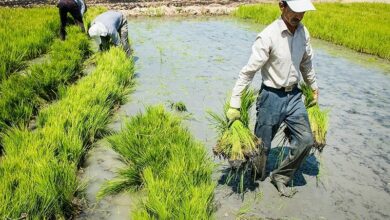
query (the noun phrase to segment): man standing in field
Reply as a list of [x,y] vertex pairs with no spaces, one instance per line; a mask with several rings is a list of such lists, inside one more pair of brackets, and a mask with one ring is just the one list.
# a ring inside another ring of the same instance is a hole
[[110,41],[116,46],[121,45],[129,58],[132,52],[128,40],[128,26],[126,18],[122,13],[118,11],[114,11],[110,10],[101,14],[94,19],[88,32],[91,38],[93,38],[99,46],[99,49],[102,50],[108,49]]
[[60,18],[61,22],[60,31],[60,36],[61,40],[65,40],[66,36],[66,32],[65,28],[67,23],[67,13],[69,12],[72,16],[77,25],[79,25],[83,33],[85,30],[83,20],[83,16],[87,9],[87,8],[83,0],[59,0],[57,6],[59,9]]
[[256,105],[257,117],[254,134],[262,140],[263,144],[260,155],[254,159],[255,171],[263,181],[266,177],[265,165],[271,146],[271,142],[283,121],[291,133],[291,149],[289,155],[270,175],[271,181],[277,188],[281,196],[292,197],[295,192],[286,190],[286,185],[292,178],[294,174],[308,155],[313,144],[313,139],[306,109],[301,98],[302,93],[297,84],[303,79],[314,91],[314,102],[318,101],[318,88],[312,62],[313,56],[309,33],[301,22],[306,11],[316,10],[310,0],[286,0],[278,3],[282,13],[280,17],[264,29],[257,37],[252,48],[252,53],[247,64],[241,71],[233,89],[227,116],[230,122],[240,118],[241,97],[244,90],[251,82],[256,72],[261,69],[262,83]]

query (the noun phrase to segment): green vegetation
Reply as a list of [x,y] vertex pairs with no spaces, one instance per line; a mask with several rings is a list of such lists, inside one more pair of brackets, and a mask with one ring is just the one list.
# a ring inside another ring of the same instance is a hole
[[[306,13],[303,22],[309,30],[311,36],[332,42],[353,49],[357,51],[376,55],[383,58],[390,60],[390,16],[388,16],[390,9],[390,4],[378,3],[320,3],[315,5],[318,11]],[[234,15],[241,18],[250,19],[263,24],[268,24],[281,15],[277,3],[272,4],[250,5],[242,6],[236,11]]]
[[249,128],[250,114],[250,110],[256,98],[254,90],[248,89],[244,91],[241,100],[242,100],[240,112],[240,120],[237,120],[232,123],[231,124],[227,118],[226,113],[229,108],[229,99],[225,103],[223,113],[222,115],[209,111],[210,118],[216,129],[219,135],[217,144],[213,149],[215,155],[228,159],[231,163],[235,163],[239,166],[254,154],[258,151],[258,146],[261,142],[252,132]]
[[302,92],[305,97],[305,106],[306,106],[309,118],[310,125],[313,133],[314,141],[314,147],[318,149],[321,153],[326,144],[326,135],[328,128],[328,111],[320,110],[318,103],[313,106],[311,106],[311,104],[313,100],[313,91],[310,86],[307,85],[303,83],[301,85]]
[[161,106],[146,108],[146,113],[136,115],[130,119],[120,133],[110,137],[109,141],[114,149],[121,154],[128,166],[121,170],[117,178],[105,184],[99,195],[100,199],[107,194],[114,194],[124,191],[131,191],[143,189],[146,193],[146,197],[142,201],[141,207],[133,212],[133,219],[210,219],[213,212],[213,198],[215,185],[212,181],[211,176],[213,168],[213,163],[207,154],[203,145],[195,141],[189,131],[182,126],[182,120],[179,116],[169,113]]
[[171,109],[181,112],[183,112],[187,111],[187,108],[184,102],[180,101],[179,102],[175,102],[169,101],[169,105]]
[[3,138],[4,155],[1,159],[0,168],[0,219],[17,219],[25,215],[29,219],[67,219],[72,216],[75,205],[72,200],[78,189],[76,174],[81,158],[92,141],[106,132],[106,127],[109,122],[114,106],[124,101],[126,95],[132,87],[132,79],[134,71],[134,64],[126,56],[121,48],[112,48],[111,50],[98,56],[94,60],[97,64],[96,68],[92,73],[80,80],[77,84],[61,92],[61,99],[41,111],[37,119],[37,128],[33,131],[17,128],[8,129]]
[[73,27],[69,27],[69,39],[65,41],[56,40],[51,47],[47,59],[42,63],[32,65],[28,67],[25,74],[13,74],[8,79],[4,80],[0,83],[0,132],[4,131],[5,127],[26,124],[32,116],[36,114],[39,107],[48,102],[53,100],[58,97],[58,90],[76,79],[81,72],[82,62],[89,53],[89,42],[86,35],[80,32],[79,28]]
[[[313,133],[314,143],[313,147],[319,150],[321,153],[326,144],[326,135],[328,128],[328,110],[321,110],[318,104],[312,105],[313,97],[313,91],[310,86],[309,86],[304,83],[303,82],[300,86],[302,90],[302,94],[304,95],[305,99],[304,103],[307,110],[311,129]],[[291,138],[291,134],[288,128],[286,126],[284,129],[285,138],[281,142],[285,144],[290,142]],[[283,159],[283,149],[280,153],[280,158]]]
[[91,25],[92,22],[95,17],[100,14],[108,10],[104,7],[88,7],[87,13],[84,16],[84,25],[86,26],[86,30],[88,30]]
[[59,26],[58,11],[53,8],[34,8],[30,9],[18,8],[0,8],[0,37],[1,41],[0,46],[0,82],[8,77],[13,72],[25,67],[25,63],[23,61],[36,57],[46,52],[57,33]]

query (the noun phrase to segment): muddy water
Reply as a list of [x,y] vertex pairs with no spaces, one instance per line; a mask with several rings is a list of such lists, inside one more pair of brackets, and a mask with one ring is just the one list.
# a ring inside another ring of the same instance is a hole
[[[390,173],[390,147],[386,144],[390,143],[390,63],[357,53],[319,41],[314,40],[313,45],[316,52],[315,64],[320,88],[320,103],[322,108],[330,109],[328,145],[321,155],[311,155],[302,168],[296,175],[292,184],[299,192],[291,199],[281,198],[269,180],[248,184],[243,198],[239,196],[234,185],[223,184],[227,164],[216,159],[219,165],[214,174],[215,181],[219,182],[216,192],[216,199],[219,207],[215,215],[216,219],[234,219],[238,217],[284,219],[390,219]],[[206,117],[208,109],[219,112],[227,95],[232,88],[239,71],[247,62],[253,41],[263,26],[246,23],[229,18],[175,19],[138,19],[130,18],[129,23],[129,33],[136,55],[137,88],[130,98],[129,103],[122,107],[113,128],[119,130],[123,117],[142,111],[146,105],[161,103],[167,106],[172,102],[184,102],[192,118],[186,122],[196,138],[205,143],[209,152],[216,141],[215,134]],[[83,218],[120,219],[128,218],[132,203],[136,203],[136,199],[110,198],[94,204],[94,194],[103,180],[111,178],[115,169],[108,164],[115,163],[115,167],[120,167],[118,157],[107,148],[98,147],[96,157],[92,151],[89,157],[89,165],[85,169],[95,184],[87,188],[87,198],[105,215],[87,213]],[[257,75],[252,85],[256,88],[260,86],[261,76]],[[117,199],[122,206],[113,206],[108,199]],[[271,172],[273,165],[271,159],[267,169]],[[275,146],[272,156],[277,154],[279,147]]]

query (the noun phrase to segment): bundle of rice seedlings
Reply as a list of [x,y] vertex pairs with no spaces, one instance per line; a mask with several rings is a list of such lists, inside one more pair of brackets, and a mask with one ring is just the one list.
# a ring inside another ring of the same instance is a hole
[[320,106],[316,105],[308,109],[309,120],[313,134],[314,140],[314,147],[320,151],[321,152],[325,146],[326,144],[326,135],[328,128],[328,111],[323,111],[318,107]]
[[215,155],[229,160],[231,166],[235,168],[239,167],[250,158],[258,153],[258,147],[262,142],[253,134],[249,128],[249,112],[255,100],[255,94],[254,90],[248,89],[243,92],[241,109],[240,111],[241,115],[240,119],[230,123],[226,115],[227,111],[229,108],[229,101],[226,101],[224,107],[224,111],[222,115],[209,111],[210,118],[219,134],[218,142],[213,149]]
[[[307,110],[310,124],[314,139],[314,143],[313,147],[321,152],[326,144],[326,135],[328,128],[328,110],[321,110],[318,104],[312,105],[312,102],[314,98],[314,93],[310,86],[306,85],[307,84],[301,83],[301,89],[303,94],[305,98],[304,103]],[[290,142],[291,139],[291,135],[287,127],[284,131],[286,138],[287,142]]]

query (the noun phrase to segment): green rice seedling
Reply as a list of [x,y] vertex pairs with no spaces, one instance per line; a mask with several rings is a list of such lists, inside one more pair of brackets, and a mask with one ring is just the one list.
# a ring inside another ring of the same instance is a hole
[[56,40],[51,47],[47,60],[42,63],[33,65],[27,68],[26,74],[13,74],[7,79],[0,82],[0,133],[7,126],[26,124],[42,105],[57,98],[57,92],[59,87],[69,84],[80,76],[82,64],[83,61],[89,53],[89,42],[86,36],[80,32],[76,27],[70,27],[68,32],[70,37],[67,41]]
[[25,215],[29,219],[68,219],[73,215],[75,205],[72,201],[79,188],[76,175],[79,164],[90,144],[96,138],[103,134],[109,121],[109,116],[113,113],[114,107],[118,101],[116,99],[125,94],[126,88],[133,85],[132,81],[134,64],[120,48],[112,48],[108,53],[103,53],[96,58],[97,66],[93,72],[79,81],[77,85],[69,87],[59,101],[50,105],[39,113],[37,120],[37,128],[32,131],[15,127],[7,130],[3,137],[4,154],[0,166],[0,219],[15,219]]
[[303,83],[300,86],[303,94],[305,98],[305,102],[304,102],[307,109],[308,114],[311,128],[313,133],[314,141],[314,147],[320,151],[321,152],[325,146],[326,144],[326,135],[328,128],[328,111],[326,110],[320,110],[318,103],[314,106],[310,106],[313,100],[313,91],[310,86],[307,85]]
[[108,10],[107,9],[107,8],[99,6],[100,7],[89,7],[87,11],[84,16],[84,23],[86,26],[87,30],[89,29],[94,18],[98,15]]
[[224,103],[224,108],[222,116],[210,111],[208,111],[210,119],[218,133],[218,140],[216,145],[213,149],[214,155],[224,158],[228,160],[233,170],[229,172],[226,183],[228,184],[232,181],[238,181],[238,187],[240,192],[244,192],[244,178],[248,170],[253,169],[252,163],[248,163],[254,156],[259,154],[259,147],[261,144],[261,140],[255,136],[249,128],[250,118],[250,110],[256,98],[254,89],[246,89],[243,93],[241,99],[240,119],[230,123],[226,115],[230,105],[228,100]]
[[[350,48],[359,52],[368,53],[390,60],[390,25],[390,16],[387,15],[390,10],[390,5],[383,3],[318,3],[314,5],[317,9],[316,11],[307,13],[303,22],[310,31],[311,36],[332,42]],[[281,14],[277,4],[260,4],[258,5],[250,5],[240,6],[234,15],[241,18],[250,19],[262,24],[269,24]]]
[[152,17],[161,17],[165,15],[164,9],[160,7],[149,7],[151,8],[147,8],[147,10],[145,12],[146,15]]
[[[301,83],[300,86],[303,94],[305,98],[304,102],[307,109],[310,125],[313,134],[314,142],[313,147],[317,149],[321,152],[326,144],[326,135],[328,128],[328,110],[320,110],[318,103],[312,106],[313,96],[313,91],[310,86],[306,85],[305,83]],[[291,135],[289,130],[286,126],[284,129],[285,138],[283,142],[288,144],[291,140]]]
[[213,202],[213,193],[215,186],[211,178],[213,163],[206,153],[202,144],[196,142],[188,130],[182,126],[181,117],[168,112],[161,106],[147,107],[146,112],[135,115],[126,122],[121,132],[108,139],[114,149],[121,154],[127,165],[124,169],[120,170],[117,178],[106,183],[97,197],[101,198],[106,195],[118,193],[124,191],[144,190],[147,196],[142,200],[138,209],[134,210],[132,219],[209,219],[212,215],[214,209]]
[[26,66],[24,61],[34,58],[46,52],[57,33],[59,26],[58,12],[53,8],[33,8],[29,9],[21,8],[0,8],[0,39],[2,40],[0,44],[0,82],[3,80],[8,78],[12,73],[25,67]]
[[213,149],[215,155],[220,156],[231,161],[232,165],[233,164],[237,163],[238,166],[257,153],[258,147],[262,142],[250,131],[249,126],[249,121],[250,110],[255,100],[255,93],[252,89],[248,89],[244,91],[241,100],[241,107],[240,114],[241,112],[240,120],[237,120],[232,123],[229,122],[226,116],[226,113],[229,108],[229,101],[225,102],[224,111],[222,115],[209,111],[210,120],[211,120],[219,134],[218,141],[216,145]]
[[187,108],[185,104],[183,104],[185,103],[181,101],[177,102],[174,102],[170,101],[169,106],[171,109],[181,112],[183,112],[187,111]]
[[321,152],[325,146],[326,144],[326,135],[328,128],[328,111],[324,111],[320,109],[318,105],[309,108],[308,111],[309,119],[314,138],[314,147],[320,151]]

